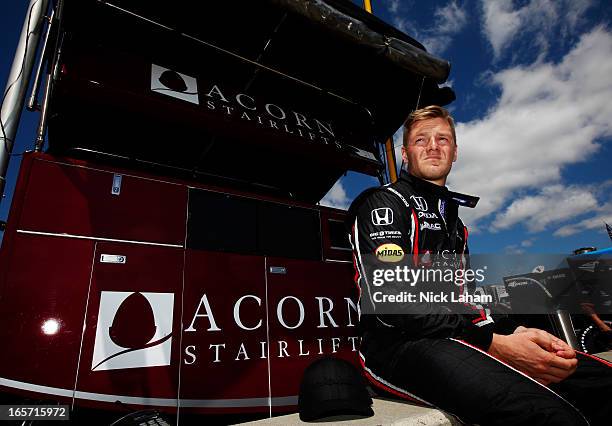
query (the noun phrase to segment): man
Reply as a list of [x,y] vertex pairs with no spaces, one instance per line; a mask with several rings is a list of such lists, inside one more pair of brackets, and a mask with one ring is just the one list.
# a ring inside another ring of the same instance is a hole
[[[456,415],[464,421],[481,425],[498,424],[589,424],[608,424],[612,419],[611,403],[607,401],[612,390],[612,369],[603,361],[577,353],[563,341],[542,330],[521,327],[501,333],[486,309],[476,304],[443,301],[439,303],[409,298],[427,289],[421,282],[411,287],[405,274],[403,282],[399,282],[399,265],[408,265],[415,270],[446,265],[444,259],[465,270],[464,255],[468,253],[468,231],[458,216],[458,205],[475,206],[476,198],[449,191],[444,185],[458,154],[453,119],[444,108],[432,106],[412,112],[405,125],[402,156],[409,172],[402,171],[398,182],[366,192],[358,197],[349,210],[357,283],[360,289],[361,337],[360,355],[365,374],[375,387],[400,397],[437,407]],[[449,291],[463,293],[466,283]],[[404,294],[402,303],[392,303]]]

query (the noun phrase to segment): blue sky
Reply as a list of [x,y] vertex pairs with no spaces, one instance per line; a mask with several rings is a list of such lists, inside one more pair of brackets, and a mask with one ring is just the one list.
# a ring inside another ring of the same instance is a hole
[[[449,106],[457,122],[459,157],[448,182],[452,189],[480,196],[482,201],[475,210],[464,210],[462,214],[471,231],[470,245],[473,252],[515,253],[566,253],[580,246],[609,247],[611,243],[604,228],[604,221],[612,223],[612,33],[610,1],[600,0],[471,0],[457,1],[371,0],[375,15],[404,31],[424,44],[429,51],[452,62],[449,83],[457,93],[457,100]],[[0,15],[0,82],[4,87],[28,3],[22,0],[6,2]],[[377,184],[371,177],[350,173],[334,186],[322,202],[344,208],[364,188]],[[23,112],[14,153],[18,154],[32,147],[39,114]],[[6,220],[20,157],[11,160],[7,186],[7,197],[0,205],[0,219]],[[394,143],[399,146],[401,137],[398,131]]]
[[[373,0],[374,14],[420,41],[431,52],[450,61],[452,66],[449,82],[458,97],[449,107],[456,120],[459,156],[447,183],[453,190],[481,196],[480,205],[474,210],[464,209],[462,215],[471,230],[470,244],[472,252],[519,253],[566,253],[580,246],[609,247],[611,243],[605,230],[604,221],[612,224],[612,81],[612,35],[610,2],[591,0],[525,0],[447,1]],[[350,173],[335,185],[322,202],[336,206],[347,205],[371,180]],[[394,139],[398,155],[401,138],[399,131]]]
[[[2,12],[0,16],[0,26],[2,33],[0,40],[0,82],[3,92],[6,87],[8,76],[29,3],[30,2],[21,0],[17,1],[13,0],[2,5]],[[20,154],[25,150],[33,149],[39,114],[27,112],[24,108],[13,152],[14,156],[10,160],[5,191],[5,196],[0,203],[0,220],[7,220],[11,199],[21,159]]]

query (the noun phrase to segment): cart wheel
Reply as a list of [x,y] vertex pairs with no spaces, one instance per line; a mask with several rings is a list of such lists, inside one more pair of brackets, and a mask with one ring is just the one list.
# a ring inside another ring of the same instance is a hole
[[172,426],[172,424],[167,420],[156,410],[142,410],[140,411],[132,412],[122,417],[108,426]]

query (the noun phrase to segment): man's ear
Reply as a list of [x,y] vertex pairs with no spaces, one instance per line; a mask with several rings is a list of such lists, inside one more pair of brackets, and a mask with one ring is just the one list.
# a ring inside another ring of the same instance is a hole
[[[408,160],[407,155],[406,148],[403,144],[401,148],[401,153],[404,164],[406,165],[408,164]],[[456,157],[456,154],[455,155]]]
[[454,149],[453,162],[456,162],[457,158],[458,150],[458,148],[456,144],[455,145]]

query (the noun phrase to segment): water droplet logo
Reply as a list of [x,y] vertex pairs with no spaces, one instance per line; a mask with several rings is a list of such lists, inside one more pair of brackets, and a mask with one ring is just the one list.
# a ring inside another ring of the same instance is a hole
[[170,365],[173,309],[174,294],[170,293],[126,292],[102,291],[100,298],[100,303],[92,362],[92,371]]

